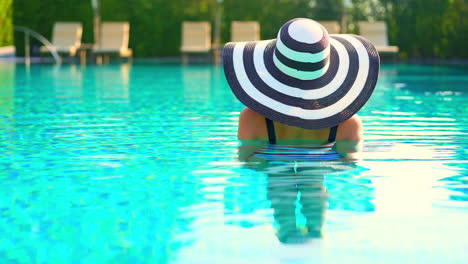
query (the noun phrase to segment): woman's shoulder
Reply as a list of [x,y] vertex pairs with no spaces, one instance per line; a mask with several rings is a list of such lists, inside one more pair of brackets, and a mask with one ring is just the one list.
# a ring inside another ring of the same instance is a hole
[[247,107],[245,107],[242,111],[240,115],[241,120],[242,118],[252,120],[257,120],[255,119],[261,120],[259,119],[264,119],[264,116],[261,115]]
[[[239,118],[239,122],[238,139],[262,139],[267,138],[267,131],[266,126],[265,117],[250,109],[246,107],[242,111]],[[363,129],[361,120],[358,115],[353,115],[353,116],[339,125],[337,133],[337,140],[344,140],[361,141],[362,139]]]
[[266,133],[265,117],[246,107],[241,113],[239,118],[239,122],[238,139],[253,139],[264,138],[267,132]]
[[354,115],[349,119],[340,124],[338,128],[337,135],[337,139],[360,141],[362,140],[363,129],[362,122],[359,116],[358,115]]

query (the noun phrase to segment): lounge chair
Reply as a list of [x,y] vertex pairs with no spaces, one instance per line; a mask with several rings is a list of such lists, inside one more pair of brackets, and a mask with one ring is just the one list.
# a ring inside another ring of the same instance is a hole
[[100,30],[100,37],[99,42],[96,47],[93,48],[93,53],[98,56],[98,62],[100,62],[102,55],[107,62],[110,55],[117,55],[117,56],[131,59],[132,55],[132,50],[128,48],[129,38],[129,32],[130,26],[128,22],[102,22]]
[[187,62],[188,54],[193,53],[204,54],[210,54],[212,46],[211,45],[211,24],[208,22],[194,22],[184,21],[182,25],[182,44],[180,50],[182,54],[182,58],[184,62]]
[[[71,56],[75,56],[81,44],[82,33],[83,31],[81,22],[56,22],[53,27],[52,40],[53,47],[57,50],[58,53],[65,54]],[[50,51],[44,46],[40,46],[40,53],[47,53]]]
[[387,53],[396,54],[400,49],[396,46],[388,46],[387,27],[384,21],[379,21],[377,22],[359,22],[358,25],[359,25],[360,35],[366,38],[372,42],[376,46],[378,53]]
[[256,41],[260,40],[260,24],[256,21],[232,21],[231,24],[231,41],[235,42],[252,41]]
[[318,21],[328,32],[330,34],[339,34],[340,32],[340,24],[336,21]]

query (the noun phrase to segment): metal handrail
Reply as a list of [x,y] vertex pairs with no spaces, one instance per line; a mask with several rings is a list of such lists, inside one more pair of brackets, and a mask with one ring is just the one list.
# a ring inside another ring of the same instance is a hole
[[38,33],[28,28],[22,26],[18,26],[14,25],[14,28],[16,31],[20,31],[25,33],[25,51],[26,63],[30,65],[30,60],[29,39],[29,35],[33,36],[35,38],[43,44],[50,52],[54,58],[56,63],[59,64],[61,63],[61,58],[56,49],[45,37]]

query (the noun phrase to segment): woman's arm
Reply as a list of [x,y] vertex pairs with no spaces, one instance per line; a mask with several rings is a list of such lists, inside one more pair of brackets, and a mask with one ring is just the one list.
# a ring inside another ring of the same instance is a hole
[[337,133],[337,139],[345,140],[362,141],[363,139],[363,128],[361,119],[356,115],[355,115],[339,125]]
[[361,120],[357,115],[355,115],[339,125],[337,133],[337,138],[335,147],[337,152],[344,155],[348,155],[350,153],[355,153],[360,152],[362,148],[363,138],[363,128]]
[[250,160],[254,152],[264,146],[266,142],[260,142],[260,140],[266,138],[267,133],[266,128],[265,118],[257,113],[253,111],[246,107],[241,113],[239,118],[238,133],[238,138],[241,142],[238,151],[238,159],[241,161],[245,161]]

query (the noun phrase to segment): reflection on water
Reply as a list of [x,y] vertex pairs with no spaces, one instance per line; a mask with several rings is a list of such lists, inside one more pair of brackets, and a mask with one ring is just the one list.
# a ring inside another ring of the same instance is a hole
[[[332,160],[328,158],[328,152],[324,152],[322,156],[324,160],[320,160],[320,153],[316,154],[314,161],[300,160],[282,160],[277,158],[270,160],[252,161],[245,163],[244,167],[266,175],[266,196],[270,202],[277,231],[276,234],[280,242],[285,244],[304,243],[313,238],[321,238],[327,209],[336,210],[348,210],[358,212],[370,212],[374,210],[374,206],[371,201],[373,194],[372,180],[360,177],[362,171],[366,171],[367,169],[357,165],[355,161],[344,158]],[[240,147],[240,154],[244,151]],[[333,196],[329,197],[330,192]]]
[[52,88],[54,92],[58,104],[62,104],[83,103],[83,81],[84,83],[83,71],[77,65],[73,64],[68,66],[56,65],[53,69],[51,78],[54,82]]
[[13,116],[15,111],[14,99],[15,87],[15,64],[0,64],[0,148],[4,152],[0,152],[4,157],[8,157],[10,155],[11,151],[12,140],[15,140],[10,136],[15,133],[14,120]]
[[129,89],[131,64],[127,63],[124,63],[119,65],[101,66],[97,66],[94,72],[95,77],[96,97],[99,103],[129,103]]
[[[130,102],[130,80],[131,66],[127,63],[122,64],[103,66],[92,65],[90,66],[70,64],[66,65],[53,65],[49,67],[43,67],[36,65],[26,68],[21,67],[15,71],[17,83],[15,90],[15,95],[19,97],[17,103],[20,107],[25,108],[22,112],[35,111],[41,111],[45,108],[59,113],[64,112],[73,112],[77,110],[92,111],[90,108],[94,108],[100,104],[125,104]],[[34,103],[23,100],[25,98],[35,98]]]
[[[14,75],[15,73],[15,64],[0,64],[0,116],[9,116],[12,114],[14,106],[13,100],[15,87]],[[0,122],[3,123],[5,122]]]
[[[286,168],[280,165],[282,169],[274,173],[267,173],[267,196],[270,201],[275,221],[278,225],[277,235],[279,240],[283,243],[298,243],[310,238],[320,238],[322,235],[322,231],[327,205],[327,193],[323,184],[324,172],[327,168],[318,164],[306,164],[306,166],[298,166],[298,164],[286,163]],[[305,223],[298,223],[298,218],[302,218]]]

